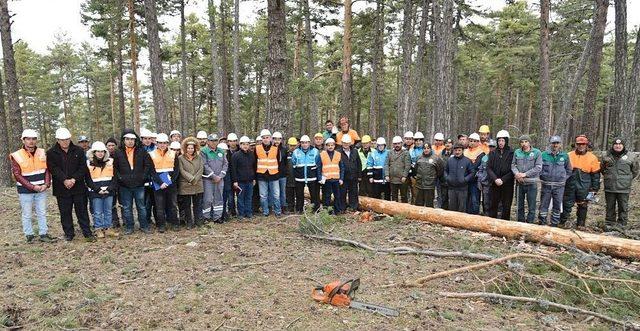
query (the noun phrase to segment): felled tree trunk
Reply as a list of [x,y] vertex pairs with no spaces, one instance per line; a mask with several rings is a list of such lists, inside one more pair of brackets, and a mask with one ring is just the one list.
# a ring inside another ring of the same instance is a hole
[[359,197],[360,208],[390,215],[402,215],[408,218],[446,226],[487,233],[498,236],[514,239],[523,237],[525,241],[541,243],[547,245],[563,245],[574,246],[579,249],[587,251],[598,252],[617,257],[640,260],[640,241],[556,228],[524,223],[500,220],[487,217],[424,207],[420,207],[407,204],[364,197]]

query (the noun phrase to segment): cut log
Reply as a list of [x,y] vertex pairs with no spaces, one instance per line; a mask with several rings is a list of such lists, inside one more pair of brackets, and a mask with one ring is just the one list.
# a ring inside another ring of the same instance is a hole
[[541,243],[547,245],[563,245],[574,246],[579,249],[586,251],[598,252],[617,257],[640,260],[640,241],[578,231],[568,230],[551,227],[511,221],[500,220],[488,217],[425,207],[419,207],[404,203],[400,203],[365,197],[359,197],[360,208],[366,211],[370,210],[391,215],[400,215],[408,218],[446,226],[487,233],[497,236],[513,239],[524,238],[525,241]]

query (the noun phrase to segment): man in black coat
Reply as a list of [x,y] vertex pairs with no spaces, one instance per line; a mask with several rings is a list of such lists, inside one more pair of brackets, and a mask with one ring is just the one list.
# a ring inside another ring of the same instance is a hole
[[510,170],[514,152],[509,145],[509,133],[504,130],[500,130],[496,137],[498,146],[494,151],[490,152],[487,164],[487,173],[489,177],[491,185],[489,189],[490,202],[489,205],[488,216],[497,218],[499,205],[501,205],[501,213],[500,218],[506,220],[510,220],[511,208],[514,192],[514,173]]
[[474,170],[470,159],[463,155],[463,145],[458,143],[453,146],[453,155],[449,157],[446,164],[444,174],[448,189],[448,204],[449,210],[461,212],[466,212],[467,207],[468,189],[468,184],[472,179],[474,175]]
[[56,197],[63,229],[67,241],[73,240],[75,232],[72,215],[74,208],[79,225],[87,242],[92,242],[96,240],[90,228],[89,216],[87,208],[88,202],[88,191],[84,181],[87,170],[86,156],[84,151],[78,146],[71,143],[71,134],[67,128],[59,128],[55,134],[57,141],[55,145],[47,151],[47,166],[52,175],[53,189],[53,195]]
[[342,200],[341,204],[344,209],[347,205],[347,195],[348,197],[348,206],[351,211],[356,211],[359,205],[358,194],[358,185],[361,178],[361,169],[362,169],[360,157],[357,150],[354,149],[352,145],[352,138],[348,135],[343,135],[342,139],[341,158],[345,166],[344,182],[340,189],[340,195]]

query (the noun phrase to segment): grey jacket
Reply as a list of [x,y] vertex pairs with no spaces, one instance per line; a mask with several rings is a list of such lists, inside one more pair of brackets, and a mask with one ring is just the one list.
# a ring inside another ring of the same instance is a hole
[[228,161],[223,151],[219,150],[214,151],[215,154],[209,154],[205,156],[204,170],[203,174],[206,176],[212,173],[214,174],[209,177],[204,177],[203,180],[213,180],[213,176],[217,176],[223,179],[226,175],[228,170]]
[[407,150],[402,150],[398,152],[391,150],[388,152],[388,156],[385,163],[384,171],[385,175],[389,177],[389,182],[393,184],[402,184],[402,178],[408,178],[411,167],[411,161],[409,153]]
[[514,175],[518,173],[525,173],[524,184],[531,184],[536,183],[539,179],[540,173],[542,169],[542,154],[540,150],[532,147],[528,153],[519,148],[515,150],[511,166],[511,169]]
[[632,152],[628,152],[625,150],[618,155],[614,154],[612,151],[608,151],[606,155],[603,159],[601,170],[604,177],[604,188],[605,192],[616,193],[630,193],[633,180],[637,177],[640,171],[638,161]]

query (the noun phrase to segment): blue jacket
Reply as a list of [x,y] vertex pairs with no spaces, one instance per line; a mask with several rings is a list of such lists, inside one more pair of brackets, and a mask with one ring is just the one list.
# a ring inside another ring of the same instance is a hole
[[540,179],[543,185],[564,186],[566,181],[572,175],[572,168],[568,154],[563,151],[561,151],[554,155],[551,150],[542,151],[542,166],[540,174]]
[[424,147],[415,147],[415,146],[409,150],[409,152],[411,160],[412,165],[415,165],[416,162],[420,157],[423,153]]
[[374,183],[385,183],[385,176],[384,169],[386,161],[387,160],[389,151],[385,149],[385,150],[381,152],[376,148],[375,150],[372,149],[368,156],[367,163],[367,168],[373,179]]
[[468,186],[468,183],[470,183],[474,176],[474,167],[470,159],[464,156],[459,157],[451,156],[447,161],[445,169],[445,177],[449,188],[455,190],[466,190]]
[[305,151],[299,146],[293,153],[291,157],[291,161],[293,168],[295,179],[295,181],[307,183],[317,181],[321,176],[321,161],[318,149],[311,147]]

